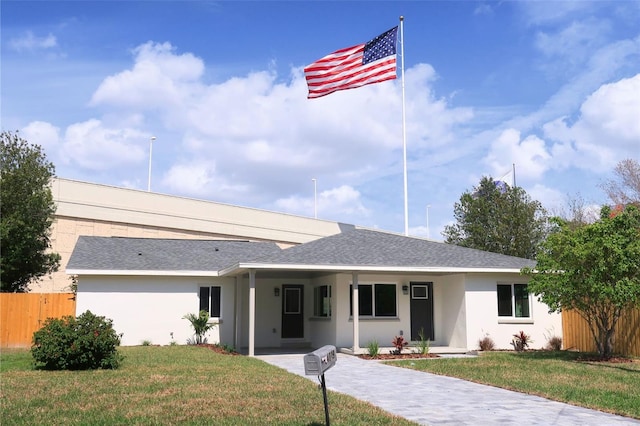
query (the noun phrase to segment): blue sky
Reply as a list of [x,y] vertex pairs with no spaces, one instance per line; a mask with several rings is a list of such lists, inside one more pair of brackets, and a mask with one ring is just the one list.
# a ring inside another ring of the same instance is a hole
[[554,214],[564,209],[568,198],[578,195],[593,206],[608,202],[599,185],[611,177],[616,163],[626,158],[640,159],[640,1],[518,2],[421,1],[310,1],[212,2],[190,1],[1,1],[1,129],[18,130],[28,141],[42,145],[60,177],[147,190],[150,139],[153,135],[152,191],[308,216],[314,216],[314,177],[317,181],[317,217],[399,232],[404,232],[402,153],[401,79],[308,100],[302,67],[335,50],[364,42],[398,24],[400,14],[404,16],[405,81],[407,121],[409,234],[440,239],[444,226],[453,222],[453,204],[483,176],[504,177],[515,163],[517,183]]

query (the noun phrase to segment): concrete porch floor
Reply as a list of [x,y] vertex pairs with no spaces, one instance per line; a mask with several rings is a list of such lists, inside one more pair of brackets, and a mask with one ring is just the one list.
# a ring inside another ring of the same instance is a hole
[[[441,355],[444,354],[463,354],[476,353],[475,351],[471,351],[465,348],[460,348],[445,346],[431,346],[429,349],[429,353]],[[357,355],[368,354],[368,348],[364,347],[360,347],[354,352],[352,348],[339,348],[339,352],[352,355]],[[414,346],[409,346],[403,349],[402,353],[417,353],[418,349]],[[394,347],[379,347],[379,353],[383,354],[387,354],[394,350]]]
[[[308,346],[304,347],[300,346],[301,347],[283,347],[261,348],[255,348],[255,356],[268,355],[306,354],[313,351],[318,348]],[[454,354],[475,354],[477,351],[471,351],[465,348],[460,348],[445,346],[432,346],[429,350],[430,353],[441,355]],[[354,354],[353,348],[336,348],[339,352],[350,355],[357,355],[368,354],[368,349],[360,347]],[[382,354],[387,354],[396,348],[390,347],[380,347],[378,351]],[[418,352],[417,348],[413,346],[409,346],[403,350],[403,353],[407,353]],[[248,348],[242,348],[238,351],[243,354],[248,354]]]

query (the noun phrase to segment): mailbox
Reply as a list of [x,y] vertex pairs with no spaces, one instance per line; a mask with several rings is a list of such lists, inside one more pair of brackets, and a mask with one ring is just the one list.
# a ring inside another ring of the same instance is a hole
[[324,374],[324,372],[334,366],[337,358],[336,353],[336,347],[332,345],[326,345],[304,356],[304,366],[306,375],[313,375],[320,376]]

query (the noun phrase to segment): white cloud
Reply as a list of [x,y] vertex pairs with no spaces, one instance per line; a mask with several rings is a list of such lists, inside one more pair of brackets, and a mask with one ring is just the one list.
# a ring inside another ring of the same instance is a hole
[[619,161],[625,158],[637,156],[640,149],[640,73],[635,76],[608,84],[603,85],[585,100],[580,109],[580,117],[571,125],[565,117],[549,122],[544,126],[545,136],[557,142],[552,148],[553,156],[559,159],[559,163],[565,166],[586,167],[601,171],[610,169]]
[[46,36],[41,37],[35,36],[32,31],[28,31],[20,37],[9,39],[9,47],[17,52],[32,51],[57,47],[57,38],[51,33]]
[[[206,185],[211,186],[209,193],[216,192],[215,184],[222,178],[232,182],[229,193],[240,187],[242,195],[250,187],[256,194],[255,203],[268,203],[304,189],[304,183],[312,176],[322,176],[323,185],[337,187],[346,184],[353,186],[378,176],[387,175],[401,157],[395,154],[402,146],[400,85],[398,81],[375,85],[314,100],[306,100],[306,84],[301,69],[293,68],[289,81],[282,82],[272,70],[254,72],[213,84],[203,83],[203,61],[190,54],[178,54],[170,44],[147,43],[136,49],[133,68],[106,78],[93,95],[92,104],[107,109],[128,106],[146,110],[157,109],[171,130],[182,135],[181,166],[201,168],[208,163],[209,174],[201,172],[198,179],[187,178],[178,186],[170,179],[162,181],[183,193],[202,194]],[[428,147],[432,150],[452,142],[454,127],[472,118],[471,109],[451,108],[444,99],[434,99],[430,86],[437,77],[432,66],[421,64],[406,70],[407,83],[415,88],[407,96],[407,122],[414,122],[407,129],[407,136],[412,142],[412,148]],[[218,177],[207,178],[212,173]]]
[[583,12],[587,14],[596,7],[598,7],[598,2],[575,0],[569,0],[560,2],[534,1],[518,2],[517,5],[523,9],[528,25],[543,25],[556,24],[565,20],[573,18]]
[[516,164],[518,178],[533,179],[539,179],[549,167],[549,161],[551,157],[545,145],[545,142],[533,134],[522,139],[520,132],[514,129],[507,129],[502,132],[498,138],[493,141],[488,154],[484,160],[491,168],[494,176],[501,177],[505,172],[511,168],[512,164]]
[[197,83],[204,71],[204,64],[202,60],[189,53],[178,55],[174,54],[175,48],[169,43],[158,43],[148,42],[134,49],[135,59],[133,68],[106,78],[92,96],[91,105],[106,105],[120,107],[134,107],[146,109],[165,109],[169,107],[174,109],[181,108],[190,95],[198,89]]
[[479,3],[474,10],[474,15],[493,15],[494,11],[491,5],[484,3]]
[[63,135],[60,129],[47,122],[35,121],[30,123],[21,130],[21,134],[29,141],[41,145],[46,151],[48,159],[57,166],[69,166],[95,172],[106,171],[115,171],[143,161],[147,158],[146,147],[139,146],[141,141],[148,142],[150,136],[140,131],[130,128],[116,128],[106,127],[100,120],[91,119],[84,122],[75,123],[67,127]]
[[557,190],[541,184],[536,184],[526,189],[528,195],[534,200],[538,201],[550,212],[562,210],[566,204],[566,197],[567,195]]
[[[318,194],[317,201],[318,218],[331,219],[336,219],[345,215],[362,218],[369,216],[371,212],[364,206],[360,192],[348,185],[342,185],[342,186],[323,191]],[[275,201],[275,205],[278,209],[297,214],[308,216],[313,216],[315,201],[314,197],[292,196]]]
[[58,150],[60,143],[60,129],[47,122],[35,121],[30,123],[20,131],[21,136],[30,142],[41,146],[48,154],[53,155]]
[[137,145],[141,141],[147,141],[149,136],[135,129],[105,128],[100,120],[92,119],[87,121],[70,125],[65,132],[62,150],[69,162],[86,169],[101,171],[118,168],[137,163],[146,158],[145,149]]
[[535,46],[546,55],[547,59],[559,59],[556,61],[546,63],[541,66],[545,69],[553,72],[565,74],[568,70],[575,71],[577,66],[582,66],[587,59],[592,55],[593,51],[605,43],[605,36],[611,30],[609,21],[592,18],[582,21],[573,21],[569,25],[554,32],[550,31],[545,32],[541,31],[536,34],[535,42]]
[[245,193],[248,188],[243,185],[233,184],[223,177],[216,175],[215,163],[196,162],[194,163],[179,163],[172,166],[163,176],[161,180],[163,186],[178,193],[186,194],[192,196],[205,197],[212,196],[216,199],[222,201],[233,201],[232,195],[237,196],[238,193]]

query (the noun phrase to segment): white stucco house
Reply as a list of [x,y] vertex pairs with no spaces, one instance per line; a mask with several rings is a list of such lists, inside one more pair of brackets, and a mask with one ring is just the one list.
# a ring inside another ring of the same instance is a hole
[[347,351],[361,352],[374,338],[382,347],[390,345],[394,336],[401,335],[414,342],[422,328],[433,346],[461,350],[477,350],[479,338],[489,335],[499,348],[509,349],[513,334],[521,330],[531,336],[534,348],[545,346],[547,336],[562,333],[561,315],[548,313],[548,308],[526,292],[528,277],[520,275],[521,267],[534,265],[534,261],[390,233],[345,226],[340,233],[284,249],[272,242],[101,237],[80,236],[68,264],[66,273],[77,277],[77,315],[87,310],[113,319],[116,331],[123,334],[122,345],[137,345],[146,340],[155,344],[184,343],[193,333],[184,315],[206,309],[218,325],[209,335],[209,341],[229,344],[252,355],[266,348],[318,347],[329,343]]

